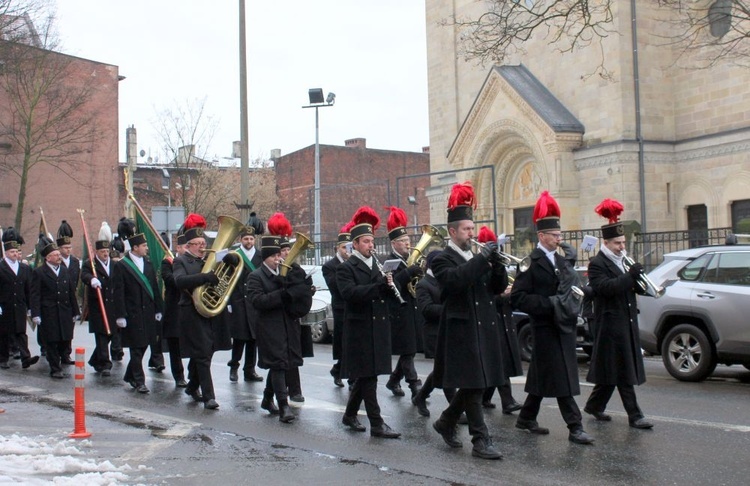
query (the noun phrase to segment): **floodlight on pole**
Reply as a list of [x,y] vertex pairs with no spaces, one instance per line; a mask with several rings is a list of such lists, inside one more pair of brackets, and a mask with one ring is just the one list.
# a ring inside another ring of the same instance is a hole
[[322,88],[313,88],[308,90],[308,93],[310,105],[301,108],[315,108],[315,151],[314,174],[314,229],[312,237],[315,244],[315,264],[320,266],[321,262],[320,252],[321,230],[321,214],[320,191],[321,186],[320,169],[319,127],[319,119],[318,108],[333,106],[336,95],[330,91],[324,100]]

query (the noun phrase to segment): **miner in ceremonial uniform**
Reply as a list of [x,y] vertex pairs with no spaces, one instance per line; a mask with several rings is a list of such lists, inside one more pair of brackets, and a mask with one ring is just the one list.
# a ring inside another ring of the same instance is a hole
[[342,348],[343,321],[345,304],[339,291],[336,279],[336,273],[338,266],[347,260],[350,256],[347,250],[347,246],[351,241],[351,222],[343,226],[338,235],[335,255],[322,266],[322,273],[331,295],[331,306],[333,313],[333,326],[332,355],[335,362],[330,371],[332,377],[336,386],[340,387],[344,386],[340,375]]
[[590,260],[588,269],[589,285],[594,293],[594,319],[596,332],[589,370],[586,380],[595,384],[583,410],[600,421],[610,421],[612,417],[604,412],[616,387],[619,393],[631,427],[641,429],[653,428],[653,423],[646,420],[637,402],[634,386],[646,381],[639,335],[636,293],[639,289],[638,280],[643,270],[641,265],[637,263],[626,269],[624,263],[626,239],[623,224],[618,218],[624,209],[621,203],[612,199],[606,199],[594,210],[600,215],[608,219],[608,224],[601,227],[603,241],[600,252]]
[[[215,351],[231,349],[231,341],[230,334],[223,315],[207,318],[199,313],[192,298],[192,291],[203,285],[215,285],[220,282],[213,270],[202,273],[206,251],[206,240],[204,236],[206,222],[203,216],[194,213],[188,215],[184,223],[186,252],[174,261],[173,274],[176,287],[180,290],[179,317],[181,325],[180,348],[183,357],[191,358],[188,365],[188,384],[184,391],[196,401],[203,401],[205,409],[214,410],[220,407],[216,400],[211,371],[211,361]],[[237,254],[230,251],[222,260],[226,264],[235,267],[241,263]]]
[[3,257],[0,263],[0,368],[7,369],[9,357],[9,343],[14,343],[20,353],[22,368],[27,368],[39,361],[39,356],[31,356],[28,345],[28,337],[26,333],[27,319],[31,294],[32,270],[28,265],[21,262],[22,257],[21,248],[24,240],[12,226],[3,231],[2,237],[3,251]]
[[[73,232],[72,228],[66,220],[62,220],[61,224],[58,229],[56,243],[59,250],[63,267],[68,271],[71,278],[76,289],[80,278],[81,264],[79,259],[72,255],[72,244]],[[75,362],[71,359],[72,349],[72,338],[66,343],[66,348],[61,357],[62,364],[67,365],[71,365]]]
[[158,286],[154,267],[148,258],[148,245],[143,233],[135,233],[135,222],[122,217],[118,225],[118,233],[127,240],[131,249],[116,263],[113,273],[116,325],[121,328],[123,346],[129,348],[130,358],[123,380],[140,393],[148,393],[149,389],[145,384],[145,377],[142,360],[146,350],[150,345],[160,345],[160,322],[162,318],[163,302],[160,290]]
[[258,375],[255,368],[257,359],[257,345],[255,335],[255,323],[252,315],[247,312],[245,306],[245,299],[247,279],[252,272],[259,268],[263,260],[260,252],[256,247],[256,238],[260,238],[264,231],[264,224],[253,211],[247,223],[240,232],[240,247],[235,251],[241,258],[243,268],[239,283],[232,292],[228,308],[232,341],[232,351],[231,358],[228,364],[230,368],[230,382],[237,382],[239,378],[238,372],[244,351],[245,363],[243,367],[243,381],[263,381],[262,377]]
[[388,235],[391,243],[391,251],[386,259],[396,259],[402,262],[398,269],[393,272],[393,277],[399,287],[405,291],[400,294],[405,303],[389,300],[389,318],[391,326],[391,352],[399,358],[385,386],[396,396],[405,396],[400,384],[401,378],[405,379],[411,391],[411,397],[414,398],[421,387],[422,383],[418,377],[414,363],[414,358],[422,339],[420,325],[420,319],[416,298],[406,291],[408,283],[415,277],[422,277],[423,271],[417,264],[407,268],[406,261],[410,254],[411,243],[406,228],[407,216],[404,210],[395,206],[389,208],[390,212],[387,222]]
[[363,400],[370,425],[370,436],[384,438],[397,438],[401,435],[384,422],[377,399],[377,375],[391,374],[391,328],[388,317],[388,300],[397,299],[396,295],[401,294],[390,273],[384,274],[374,254],[374,232],[380,224],[380,218],[372,208],[364,206],[357,210],[352,219],[351,235],[353,248],[352,256],[338,267],[336,275],[337,285],[345,304],[342,366],[340,376],[354,380],[342,421],[344,425],[357,432],[363,432],[367,429],[359,422],[357,415]]
[[533,434],[548,435],[549,429],[539,426],[537,419],[543,397],[555,397],[560,411],[569,429],[569,441],[580,444],[591,444],[595,440],[583,430],[580,410],[574,398],[580,391],[576,350],[576,335],[577,315],[564,320],[555,308],[570,291],[573,284],[578,283],[573,265],[556,251],[562,239],[560,220],[560,209],[556,200],[545,190],[537,200],[532,217],[536,227],[538,240],[537,246],[529,256],[531,262],[528,270],[517,275],[511,293],[513,307],[530,315],[534,347],[527,375],[525,390],[528,394],[516,422],[516,427]]
[[79,310],[75,292],[75,284],[69,273],[62,265],[62,258],[55,242],[42,234],[36,249],[45,262],[33,270],[31,294],[31,311],[32,321],[37,325],[37,332],[45,346],[46,351],[45,355],[50,367],[50,374],[52,378],[60,379],[64,378],[61,365],[61,357],[67,350],[68,342],[72,340],[75,320],[79,315]]
[[499,459],[503,456],[495,448],[484,419],[481,401],[485,388],[503,385],[505,381],[502,363],[499,329],[501,325],[495,306],[495,296],[508,286],[507,273],[497,251],[497,243],[488,242],[481,253],[475,255],[471,250],[474,233],[473,211],[476,205],[473,188],[469,182],[453,185],[448,203],[448,226],[449,240],[445,249],[432,260],[431,268],[440,286],[443,304],[434,364],[433,379],[436,387],[458,389],[450,403],[433,426],[451,448],[459,448],[463,446],[456,436],[456,425],[462,412],[466,413],[473,446],[472,455],[485,459]]
[[[164,283],[164,315],[162,321],[162,338],[166,343],[169,355],[170,369],[176,386],[182,388],[188,387],[185,379],[184,368],[179,340],[181,327],[179,317],[179,307],[180,293],[175,284],[173,274],[174,261],[168,258],[164,258],[161,263],[161,276]],[[174,239],[175,260],[184,254],[184,228],[180,228]]]
[[[94,270],[89,259],[83,262],[81,273],[81,280],[86,288],[86,300],[88,307],[89,332],[94,334],[95,342],[95,347],[89,360],[88,364],[104,376],[110,376],[112,365],[109,347],[114,333],[119,333],[119,328],[116,324],[115,299],[115,291],[112,278],[114,266],[109,254],[112,240],[112,231],[107,223],[103,221],[95,245]],[[105,326],[104,317],[100,308],[96,289],[100,289],[109,329]]]

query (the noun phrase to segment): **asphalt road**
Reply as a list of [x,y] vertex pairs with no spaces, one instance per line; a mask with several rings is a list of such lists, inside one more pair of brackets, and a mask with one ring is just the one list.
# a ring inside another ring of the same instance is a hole
[[[742,367],[719,367],[713,378],[701,383],[681,383],[665,372],[659,358],[646,358],[647,383],[636,389],[641,407],[656,428],[649,431],[630,429],[617,393],[609,405],[614,421],[602,424],[585,415],[584,427],[597,441],[592,447],[569,443],[566,428],[553,399],[545,399],[538,421],[552,431],[549,436],[532,436],[514,428],[515,416],[503,415],[499,409],[486,411],[486,419],[497,446],[504,454],[503,461],[485,461],[471,457],[471,442],[466,426],[459,430],[464,449],[449,449],[430,425],[447,403],[439,390],[430,399],[431,418],[420,417],[408,397],[396,398],[384,387],[385,377],[380,378],[379,400],[386,422],[404,435],[398,440],[379,439],[347,430],[340,422],[348,391],[334,386],[330,374],[330,345],[315,345],[316,358],[307,359],[301,373],[305,404],[293,404],[297,419],[293,424],[283,424],[259,408],[263,383],[228,382],[228,352],[217,353],[212,364],[219,411],[208,411],[175,388],[168,369],[162,373],[147,371],[148,396],[137,394],[121,379],[127,361],[116,363],[111,378],[100,377],[87,367],[85,392],[92,453],[133,467],[132,481],[151,484],[237,484],[248,483],[273,484],[303,481],[308,484],[676,484],[747,484],[750,471],[750,372]],[[61,433],[73,419],[70,408],[73,396],[72,366],[66,380],[51,381],[45,362],[23,371],[16,360],[11,370],[0,370],[0,406],[8,410],[0,423],[0,433]],[[77,327],[75,345],[87,347],[87,358],[94,344],[85,327]],[[592,387],[583,380],[588,367],[583,359],[580,363],[582,394],[577,400],[581,408]],[[523,377],[513,378],[513,392],[518,401],[524,400]],[[417,368],[422,379],[428,374],[433,362],[417,358]],[[361,423],[369,426],[362,410]]]

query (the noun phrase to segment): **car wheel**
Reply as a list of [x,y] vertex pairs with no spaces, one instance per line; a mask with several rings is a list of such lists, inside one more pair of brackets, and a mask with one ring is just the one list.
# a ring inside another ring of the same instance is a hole
[[518,332],[518,338],[521,358],[523,361],[530,362],[534,343],[533,336],[530,323],[527,323],[521,327],[521,328]]
[[662,343],[662,358],[668,373],[679,380],[693,382],[701,381],[708,377],[716,368],[717,360],[715,353],[706,335],[698,327],[688,324],[681,324],[670,330]]
[[324,321],[314,323],[311,327],[312,341],[315,343],[325,343],[328,339],[328,330],[326,326]]

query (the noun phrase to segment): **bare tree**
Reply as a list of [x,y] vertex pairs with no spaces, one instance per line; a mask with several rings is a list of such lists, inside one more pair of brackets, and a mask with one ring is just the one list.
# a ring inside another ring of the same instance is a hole
[[21,228],[30,174],[41,164],[60,168],[61,172],[80,184],[76,177],[77,156],[89,150],[97,138],[95,119],[98,112],[91,105],[93,82],[92,78],[82,78],[71,74],[73,58],[56,51],[55,18],[51,14],[41,22],[42,28],[37,30],[28,15],[13,16],[6,10],[0,28],[6,27],[6,34],[0,42],[0,57],[2,72],[0,84],[4,92],[0,97],[3,113],[0,117],[0,135],[6,142],[5,150],[0,153],[0,167],[19,178],[20,184],[16,207],[15,226]]
[[[459,30],[461,55],[467,60],[474,60],[482,64],[507,62],[508,57],[525,53],[524,44],[532,39],[545,41],[560,52],[570,52],[580,48],[597,47],[600,54],[599,74],[609,78],[602,47],[602,41],[616,32],[613,14],[615,4],[625,7],[626,3],[613,0],[487,0],[487,9],[476,18],[456,17],[442,20],[442,25],[455,27]],[[673,28],[663,38],[663,44],[673,46],[678,52],[677,58],[686,62],[689,67],[707,67],[723,60],[744,64],[750,60],[750,0],[655,0],[658,8],[670,10],[664,16]],[[620,8],[620,15],[629,15],[629,8]]]

